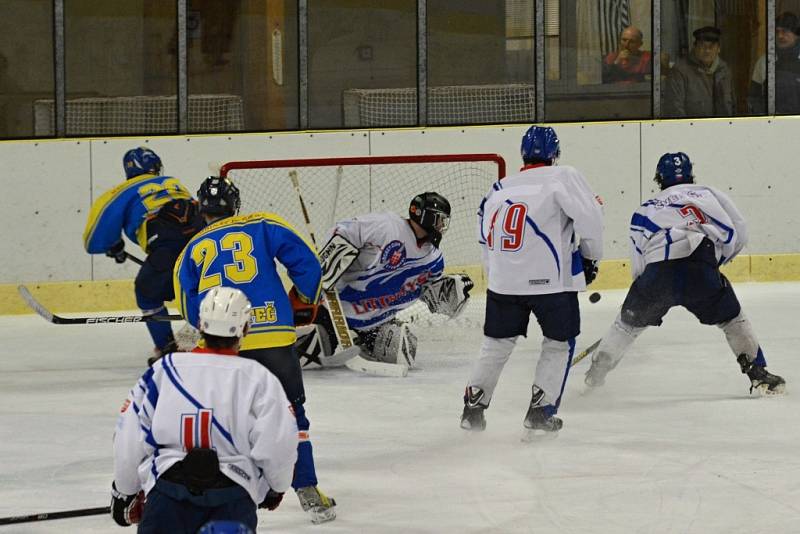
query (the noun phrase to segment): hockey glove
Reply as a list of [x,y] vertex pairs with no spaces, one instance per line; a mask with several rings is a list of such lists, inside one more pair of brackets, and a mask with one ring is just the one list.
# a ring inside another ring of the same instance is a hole
[[280,504],[285,493],[278,493],[271,489],[270,488],[264,499],[259,505],[258,508],[265,508],[271,511],[275,510]]
[[120,239],[120,240],[113,244],[106,252],[106,256],[110,257],[114,259],[116,263],[121,264],[125,262],[127,258],[124,241]]
[[595,279],[598,273],[598,261],[586,258],[582,258],[583,269],[587,286],[591,284]]
[[292,287],[288,295],[294,314],[294,320],[295,326],[303,326],[313,323],[317,313],[318,305],[311,303],[297,291],[296,287]]
[[112,517],[117,524],[121,526],[128,526],[139,523],[142,517],[145,500],[144,492],[140,491],[135,495],[126,495],[119,492],[116,488],[113,482],[111,493],[112,497],[110,509]]

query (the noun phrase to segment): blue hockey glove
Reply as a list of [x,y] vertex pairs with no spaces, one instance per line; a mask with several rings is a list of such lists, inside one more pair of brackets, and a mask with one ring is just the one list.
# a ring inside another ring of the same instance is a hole
[[598,273],[598,261],[586,258],[582,258],[582,264],[587,286],[590,285],[595,279]]
[[110,257],[114,259],[116,263],[121,264],[125,262],[127,258],[127,255],[124,249],[125,247],[124,241],[121,239],[113,244],[106,252],[106,256]]

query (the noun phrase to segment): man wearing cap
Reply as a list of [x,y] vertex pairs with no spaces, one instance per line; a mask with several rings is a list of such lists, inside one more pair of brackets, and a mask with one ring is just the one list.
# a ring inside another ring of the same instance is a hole
[[[775,68],[775,110],[777,114],[800,114],[800,33],[800,20],[794,13],[785,12],[776,17],[775,26],[776,59]],[[754,114],[766,114],[766,55],[759,57],[754,66],[749,89],[748,102],[750,112]]]
[[693,32],[695,40],[689,57],[680,59],[670,71],[665,83],[664,92],[664,117],[692,117],[731,116],[735,114],[735,99],[732,75],[727,63],[719,57],[721,32],[718,28],[707,26]]

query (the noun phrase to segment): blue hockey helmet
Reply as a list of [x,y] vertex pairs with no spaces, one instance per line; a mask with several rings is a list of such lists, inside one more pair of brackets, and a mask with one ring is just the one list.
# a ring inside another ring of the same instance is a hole
[[675,153],[667,153],[661,156],[658,162],[654,181],[659,184],[661,190],[679,184],[685,184],[694,183],[694,177],[692,173],[692,164],[687,154],[680,152]]
[[162,162],[158,155],[150,149],[145,147],[137,147],[126,152],[123,158],[123,164],[127,179],[130,179],[143,174],[151,174],[160,175],[162,170]]
[[559,140],[553,128],[533,125],[527,130],[522,139],[521,148],[521,155],[524,162],[535,162],[539,161],[548,162],[553,165],[560,155],[560,149]]
[[239,210],[241,205],[240,192],[230,179],[214,176],[210,176],[205,179],[197,193],[201,213],[221,217],[227,217],[235,215]]
[[197,534],[253,534],[253,530],[243,523],[237,521],[227,520],[214,520],[203,525]]

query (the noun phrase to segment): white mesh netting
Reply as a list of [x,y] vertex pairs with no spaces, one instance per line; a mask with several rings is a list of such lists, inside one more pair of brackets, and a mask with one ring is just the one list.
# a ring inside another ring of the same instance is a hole
[[[535,109],[535,86],[527,84],[509,84],[505,85],[485,85],[432,87],[428,89],[428,114],[427,121],[429,125],[529,122],[534,121]],[[387,88],[383,89],[350,89],[344,91],[344,114],[345,126],[358,127],[408,126],[417,124],[417,88]]]
[[[285,218],[304,234],[308,233],[300,202],[293,186],[291,173],[295,173],[308,211],[312,229],[319,247],[336,221],[365,213],[391,211],[405,217],[411,200],[417,193],[434,190],[448,198],[452,209],[450,226],[442,241],[441,247],[448,271],[466,271],[474,278],[480,276],[481,254],[476,235],[476,212],[480,202],[491,186],[505,172],[500,156],[487,156],[481,161],[416,161],[412,156],[401,162],[383,163],[380,158],[346,158],[346,162],[325,166],[300,164],[288,167],[266,167],[270,162],[238,162],[224,165],[222,174],[229,176],[241,191],[242,206],[241,213],[260,211],[274,212]],[[414,322],[421,326],[434,326],[444,323],[445,317],[430,314],[424,304],[418,303],[402,313],[401,318]],[[449,323],[472,326],[482,324],[483,307],[471,302],[460,318]],[[228,166],[249,166],[227,170]],[[467,158],[475,156],[463,155],[458,157]]]
[[[131,96],[127,97],[105,97],[70,99],[66,101],[66,135],[102,135],[176,133],[178,128],[177,101],[176,96]],[[188,101],[188,130],[194,132],[216,132],[239,131],[244,130],[244,115],[242,98],[237,95],[190,95]],[[39,136],[51,136],[55,134],[55,106],[52,99],[34,101],[34,135]]]

